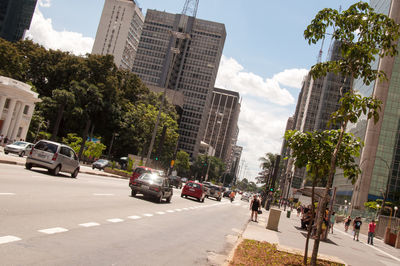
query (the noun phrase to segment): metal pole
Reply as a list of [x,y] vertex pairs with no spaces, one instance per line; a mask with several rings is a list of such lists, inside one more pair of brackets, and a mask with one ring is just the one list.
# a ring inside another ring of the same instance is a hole
[[115,131],[112,135],[112,138],[108,154],[107,158],[110,159],[110,156],[114,140],[115,136]]

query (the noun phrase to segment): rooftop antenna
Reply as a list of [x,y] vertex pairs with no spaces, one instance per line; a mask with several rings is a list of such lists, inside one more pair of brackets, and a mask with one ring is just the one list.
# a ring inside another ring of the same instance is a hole
[[199,0],[186,0],[182,11],[182,14],[187,16],[196,17],[197,13],[198,6],[199,2]]

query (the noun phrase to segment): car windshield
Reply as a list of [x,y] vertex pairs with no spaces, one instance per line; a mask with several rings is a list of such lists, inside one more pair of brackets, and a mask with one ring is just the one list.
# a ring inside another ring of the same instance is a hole
[[14,142],[13,145],[18,146],[24,147],[28,145],[28,143],[20,141],[16,141],[18,142]]
[[201,188],[201,185],[196,183],[192,183],[192,187],[195,188]]
[[58,146],[55,144],[47,142],[41,141],[36,144],[34,148],[38,150],[40,150],[48,152],[55,153],[57,150]]
[[162,185],[163,180],[161,176],[155,174],[145,173],[146,174],[142,174],[139,178],[139,180],[145,181],[149,183],[150,184]]

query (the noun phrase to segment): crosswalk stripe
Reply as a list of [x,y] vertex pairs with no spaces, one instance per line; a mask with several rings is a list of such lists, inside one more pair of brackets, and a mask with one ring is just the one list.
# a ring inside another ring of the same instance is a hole
[[69,230],[64,228],[58,227],[54,227],[56,228],[51,228],[38,230],[38,232],[44,233],[47,234],[52,234],[64,232],[68,231]]
[[89,227],[98,226],[101,224],[93,222],[87,222],[89,223],[86,223],[78,224],[83,227]]
[[0,244],[4,244],[12,242],[19,241],[21,240],[21,238],[14,236],[2,236],[4,237],[0,237]]

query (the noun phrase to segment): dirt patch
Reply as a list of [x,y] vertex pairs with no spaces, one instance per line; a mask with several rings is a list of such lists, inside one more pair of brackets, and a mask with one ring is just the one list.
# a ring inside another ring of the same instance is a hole
[[[234,265],[291,265],[295,266],[298,265],[302,265],[303,260],[303,256],[277,250],[276,245],[265,242],[261,242],[253,240],[244,239],[239,245],[235,251],[233,258],[229,265],[233,266]],[[318,265],[327,266],[335,266],[344,265],[344,264],[322,260],[318,260]]]

